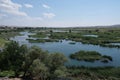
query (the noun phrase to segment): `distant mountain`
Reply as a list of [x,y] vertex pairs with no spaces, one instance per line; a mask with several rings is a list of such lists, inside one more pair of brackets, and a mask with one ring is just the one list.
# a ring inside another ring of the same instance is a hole
[[102,26],[95,26],[93,27],[104,28],[120,28],[120,24],[116,25],[112,25]]

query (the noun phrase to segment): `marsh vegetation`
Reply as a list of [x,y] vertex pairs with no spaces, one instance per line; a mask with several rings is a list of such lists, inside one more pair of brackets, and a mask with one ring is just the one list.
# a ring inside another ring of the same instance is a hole
[[[89,28],[83,29],[79,28],[81,29],[78,28],[78,30],[73,28],[74,29],[67,29],[66,31],[66,29],[62,32],[57,31],[59,32],[57,32],[53,30],[46,31],[42,32],[38,32],[34,35],[29,35],[29,37],[38,38],[42,38],[49,37],[47,38],[51,41],[52,39],[52,42],[56,41],[56,39],[64,40],[62,39],[70,40],[78,42],[82,42],[84,44],[88,44],[99,45],[103,47],[108,47],[112,48],[113,47],[120,48],[120,45],[114,45],[110,43],[119,43],[120,41],[120,35],[119,37],[120,33],[120,29],[118,28],[113,29],[105,28]],[[37,40],[33,40],[35,42],[41,42]],[[29,42],[32,42],[32,40],[31,39],[27,39],[31,41]],[[49,41],[44,39],[45,42],[47,42]]]
[[[111,80],[119,80],[120,78],[120,68],[119,59],[120,45],[118,45],[120,42],[120,28],[19,28],[21,29],[6,30],[2,30],[0,33],[0,47],[2,48],[0,52],[0,77],[20,77],[24,79],[46,80],[77,80],[81,79],[85,80],[89,79],[94,80],[106,80],[104,79]],[[20,34],[23,33],[22,35]],[[12,39],[10,38],[13,37]],[[10,41],[13,40],[15,41]]]

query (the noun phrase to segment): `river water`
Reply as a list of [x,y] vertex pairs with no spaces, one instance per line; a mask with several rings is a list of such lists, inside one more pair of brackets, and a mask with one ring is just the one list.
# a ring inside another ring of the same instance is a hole
[[29,47],[35,45],[43,49],[44,50],[46,50],[50,52],[50,53],[57,52],[63,53],[65,56],[69,58],[69,55],[76,52],[81,50],[92,51],[96,51],[102,54],[103,55],[107,55],[112,57],[113,59],[114,60],[108,63],[103,63],[99,61],[92,62],[78,61],[71,59],[68,60],[70,61],[65,64],[68,65],[74,65],[79,66],[77,65],[84,66],[94,67],[99,66],[112,66],[116,67],[120,66],[120,49],[116,48],[111,48],[96,46],[98,45],[83,44],[80,42],[76,42],[76,44],[68,44],[72,41],[66,40],[62,40],[62,42],[54,42],[38,43],[29,43],[26,39],[30,38],[27,36],[33,33],[23,32],[22,32],[20,33],[24,35],[20,36],[16,36],[13,38],[10,39],[18,42],[20,43],[18,44],[25,44]]

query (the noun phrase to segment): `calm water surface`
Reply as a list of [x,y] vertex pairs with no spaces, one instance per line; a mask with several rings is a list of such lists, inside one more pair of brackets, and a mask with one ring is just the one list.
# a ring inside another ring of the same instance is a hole
[[52,53],[53,52],[58,52],[63,53],[65,56],[70,57],[68,56],[72,53],[74,53],[81,50],[92,51],[96,51],[102,54],[103,55],[108,55],[112,57],[113,59],[113,61],[108,63],[101,63],[100,61],[96,61],[92,63],[93,62],[78,61],[70,59],[69,58],[69,62],[65,64],[68,65],[76,65],[91,66],[95,66],[93,67],[98,66],[113,66],[117,67],[120,66],[120,49],[116,48],[107,48],[93,45],[83,44],[79,42],[75,42],[77,43],[73,45],[68,43],[72,41],[61,40],[63,41],[61,42],[54,42],[38,43],[30,43],[25,39],[30,38],[27,36],[33,33],[23,32],[20,33],[24,35],[22,36],[17,36],[13,38],[10,39],[13,40],[14,40],[20,43],[21,44],[25,44],[29,47],[34,45],[38,46],[44,50],[46,50]]

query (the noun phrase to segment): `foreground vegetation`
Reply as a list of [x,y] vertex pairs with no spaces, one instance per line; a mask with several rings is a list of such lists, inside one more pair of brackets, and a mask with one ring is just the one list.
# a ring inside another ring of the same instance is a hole
[[73,54],[70,55],[71,60],[72,59],[75,59],[79,61],[84,60],[84,61],[95,62],[93,61],[100,60],[102,62],[106,63],[110,61],[112,61],[112,57],[110,56],[105,55],[101,55],[101,54],[95,51],[80,51],[78,52],[77,52]]
[[82,67],[77,66],[79,67],[75,66],[70,66],[72,67],[67,67],[68,71],[70,74],[69,76],[71,76],[71,80],[120,80],[120,68],[118,67],[119,68],[109,67],[88,67],[80,66]]
[[64,67],[64,63],[68,60],[67,59],[63,54],[58,53],[48,54],[48,52],[44,51],[43,51],[39,48],[34,46],[30,48],[28,48],[24,45],[21,45],[21,46],[16,42],[12,41],[12,42],[7,44],[3,50],[1,51],[0,56],[0,72],[1,70],[0,76],[7,76],[9,77],[9,75],[5,75],[6,73],[11,74],[10,76],[13,76],[20,77],[21,74],[21,77],[25,78],[29,78],[39,80],[53,79],[59,77],[65,77],[67,74],[67,70],[65,66]]
[[[86,79],[93,80],[105,80],[103,79],[112,80],[116,80],[120,79],[120,68],[108,67],[89,67],[71,66],[65,66],[64,63],[67,62],[67,59],[63,54],[59,53],[51,53],[51,54],[47,52],[42,50],[39,48],[35,46],[31,47],[32,48],[27,48],[26,45],[20,45],[16,42],[12,41],[12,42],[6,44],[2,51],[0,53],[0,76],[3,77],[19,77],[23,79],[28,79],[28,80],[32,79],[37,80],[73,80],[81,80],[79,79],[86,80]],[[92,55],[98,59],[99,59],[100,54],[99,54],[96,52],[92,53]],[[92,56],[88,54],[87,56]],[[84,53],[86,53],[85,51]],[[94,56],[95,55],[97,56]]]

